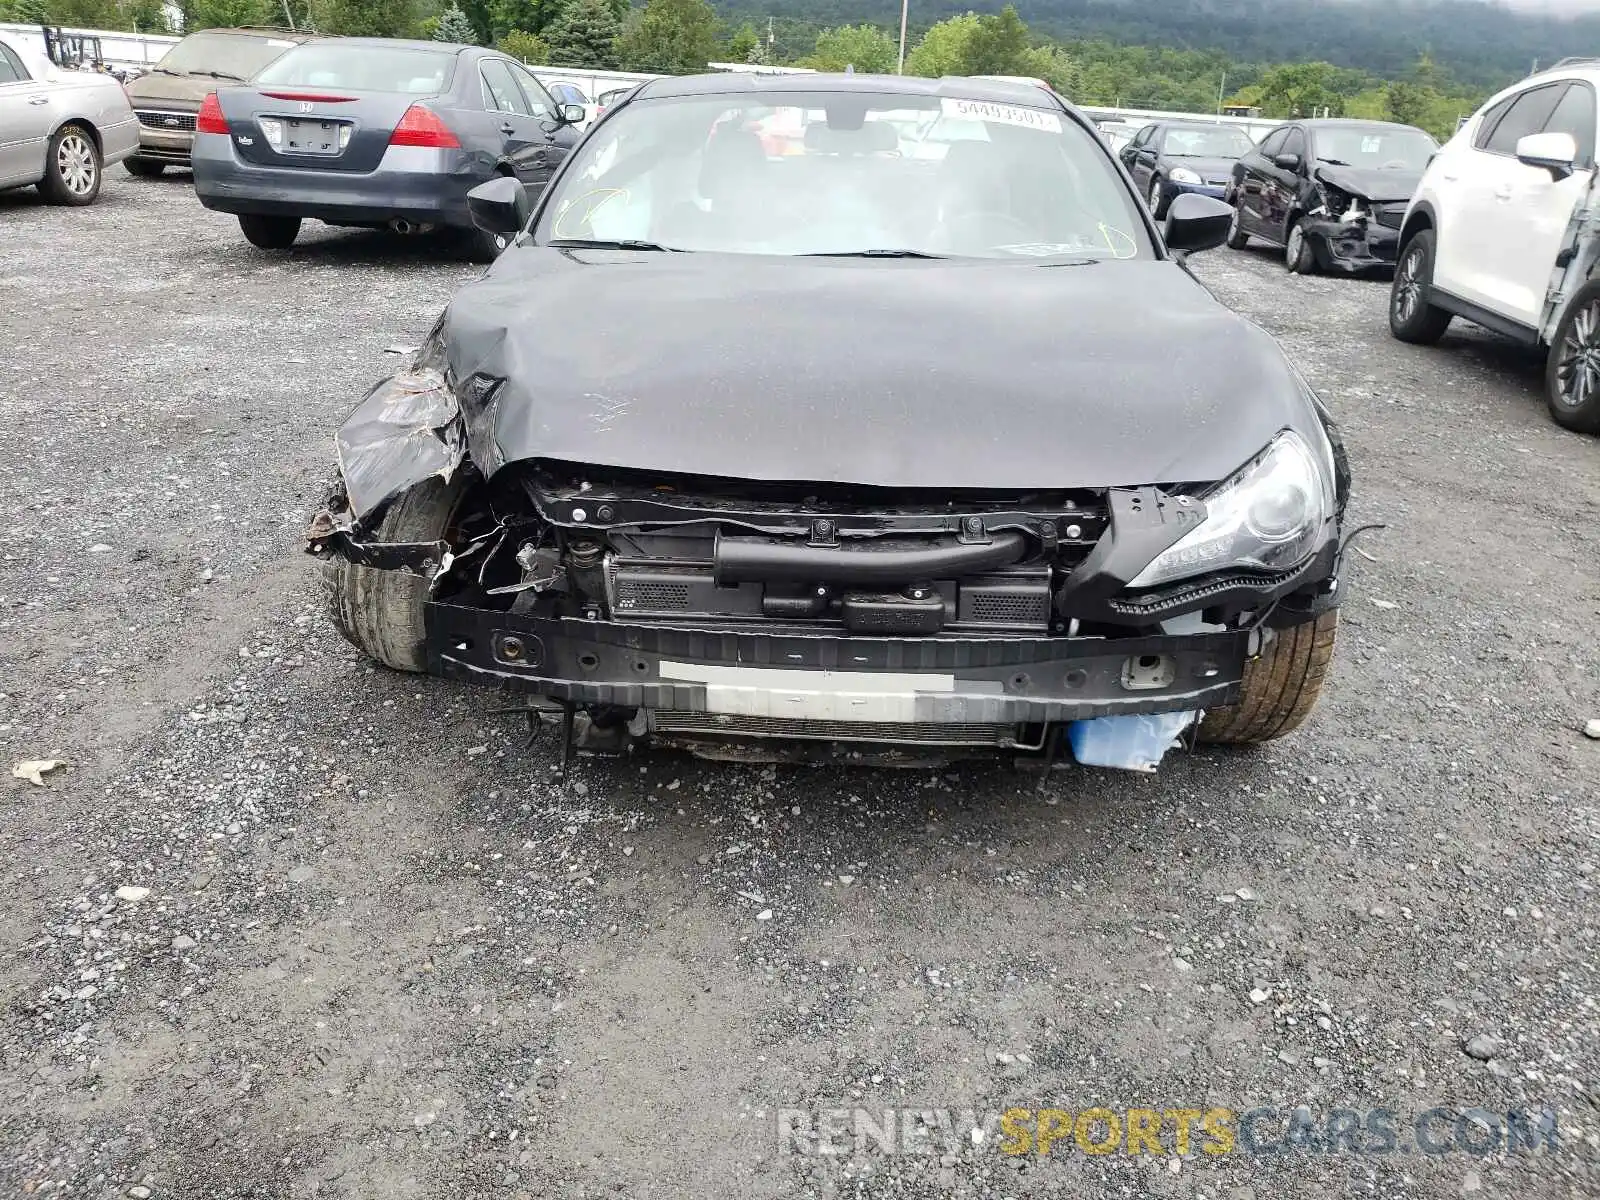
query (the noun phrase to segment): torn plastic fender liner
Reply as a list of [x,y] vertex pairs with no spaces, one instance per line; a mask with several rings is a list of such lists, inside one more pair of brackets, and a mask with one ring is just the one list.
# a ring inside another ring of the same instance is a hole
[[358,524],[392,497],[434,475],[448,481],[462,462],[466,447],[459,405],[441,369],[424,362],[425,352],[413,364],[376,384],[335,435],[336,450],[352,519]]

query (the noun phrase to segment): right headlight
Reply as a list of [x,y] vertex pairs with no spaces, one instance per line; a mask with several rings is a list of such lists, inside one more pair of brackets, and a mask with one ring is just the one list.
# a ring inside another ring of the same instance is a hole
[[1202,177],[1197,172],[1184,167],[1174,167],[1170,173],[1170,177],[1173,182],[1193,185],[1203,183]]
[[1334,509],[1330,485],[1314,453],[1299,434],[1285,430],[1259,455],[1203,497],[1207,519],[1146,566],[1128,587],[1143,588],[1226,569],[1286,571],[1302,564],[1318,549],[1323,530]]

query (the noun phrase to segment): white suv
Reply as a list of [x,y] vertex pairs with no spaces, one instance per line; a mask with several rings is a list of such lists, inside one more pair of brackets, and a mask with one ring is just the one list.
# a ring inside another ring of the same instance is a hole
[[1600,195],[1595,195],[1595,158],[1600,59],[1567,60],[1498,94],[1456,132],[1430,163],[1404,218],[1390,305],[1390,326],[1395,337],[1411,343],[1436,343],[1454,315],[1531,345],[1551,347],[1546,376],[1548,404],[1555,421],[1573,430],[1600,434],[1600,272]]

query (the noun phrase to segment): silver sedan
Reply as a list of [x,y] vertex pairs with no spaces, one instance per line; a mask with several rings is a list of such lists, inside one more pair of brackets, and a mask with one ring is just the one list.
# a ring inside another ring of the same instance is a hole
[[100,191],[103,169],[130,156],[138,148],[138,125],[122,86],[114,77],[91,70],[63,70],[30,49],[0,35],[0,189],[35,185],[50,202],[71,205],[91,204]]

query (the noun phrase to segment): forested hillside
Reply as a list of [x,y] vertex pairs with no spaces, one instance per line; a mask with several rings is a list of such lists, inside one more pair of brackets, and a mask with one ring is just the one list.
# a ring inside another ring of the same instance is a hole
[[[1068,40],[1099,39],[1158,48],[1218,50],[1232,60],[1250,62],[1323,61],[1392,78],[1402,75],[1425,50],[1438,65],[1464,84],[1488,86],[1525,73],[1536,58],[1547,63],[1567,55],[1600,54],[1600,14],[1568,21],[1475,0],[1017,0],[1018,13],[1034,32]],[[771,15],[785,42],[804,43],[822,28],[865,21],[898,28],[898,0],[728,0],[717,7],[727,20],[753,19],[762,29]],[[995,11],[1003,1],[911,0],[911,22],[914,31],[967,9]]]

